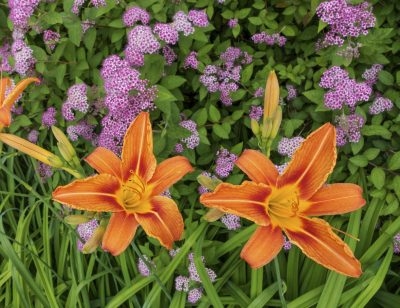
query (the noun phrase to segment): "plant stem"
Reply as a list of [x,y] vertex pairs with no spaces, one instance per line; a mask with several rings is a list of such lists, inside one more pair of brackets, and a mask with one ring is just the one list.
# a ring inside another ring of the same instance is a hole
[[278,285],[278,291],[281,303],[283,308],[286,308],[287,306],[286,299],[285,301],[284,293],[282,285],[283,284],[280,273],[278,257],[275,257],[274,260],[275,271],[276,273]]

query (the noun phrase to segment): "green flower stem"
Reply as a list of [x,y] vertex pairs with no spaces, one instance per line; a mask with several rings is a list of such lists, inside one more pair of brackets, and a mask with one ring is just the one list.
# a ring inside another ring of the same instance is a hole
[[281,307],[286,308],[287,306],[286,300],[285,300],[283,288],[283,284],[280,273],[278,257],[275,257],[274,260],[274,265],[277,278],[278,286],[278,291],[282,307],[281,305]]
[[252,269],[251,274],[251,282],[250,297],[253,299],[257,297],[262,291],[263,289],[263,267],[256,269]]

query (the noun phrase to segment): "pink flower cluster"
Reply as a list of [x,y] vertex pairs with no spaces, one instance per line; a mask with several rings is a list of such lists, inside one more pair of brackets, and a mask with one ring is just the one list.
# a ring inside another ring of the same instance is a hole
[[204,70],[202,75],[200,77],[200,82],[207,88],[209,92],[220,92],[220,101],[226,106],[230,106],[232,103],[232,99],[229,94],[237,91],[239,87],[240,74],[242,69],[242,65],[249,64],[252,62],[252,57],[247,52],[243,51],[239,48],[233,47],[228,47],[220,56],[220,60],[223,62],[219,65],[207,65]]
[[142,24],[147,25],[150,21],[150,15],[146,10],[139,7],[129,7],[124,13],[122,17],[125,26],[129,27],[133,27],[136,23],[140,21]]
[[336,117],[336,140],[337,146],[343,146],[349,142],[352,143],[356,143],[360,141],[361,135],[361,129],[364,125],[365,121],[363,117],[359,115],[354,113],[349,115],[343,115]]
[[48,128],[56,124],[57,123],[56,116],[57,111],[56,111],[55,107],[49,107],[47,110],[42,113],[42,125]]
[[49,50],[54,50],[55,47],[58,42],[59,42],[60,38],[60,34],[54,31],[50,30],[45,30],[43,33],[43,37],[44,43],[51,49]]
[[254,120],[259,121],[263,115],[263,108],[260,106],[251,106],[250,112],[249,115],[250,119]]
[[193,51],[192,50],[186,58],[185,57],[184,64],[184,68],[187,69],[189,68],[196,69],[198,68],[198,64],[199,64],[197,57],[197,52]]
[[199,145],[200,141],[199,132],[198,134],[197,127],[197,123],[192,120],[183,120],[178,124],[182,127],[190,131],[191,133],[190,137],[182,138],[180,141],[182,142],[175,145],[175,152],[180,153],[184,150],[184,145],[189,149],[194,149]]
[[[80,9],[83,5],[85,2],[85,0],[74,0],[73,7],[72,5],[71,12],[77,15],[78,14],[79,14]],[[104,6],[106,6],[106,1],[104,0],[91,0],[90,3],[94,5],[97,8]]]
[[78,225],[76,230],[79,236],[79,238],[77,241],[77,247],[81,252],[85,244],[92,236],[95,230],[99,227],[99,222],[95,219],[93,219],[89,221]]
[[377,81],[379,72],[383,69],[383,65],[379,64],[373,64],[370,69],[366,69],[362,75],[362,77],[368,85],[372,87]]
[[[146,277],[150,276],[153,267],[154,268],[155,268],[155,264],[148,256],[144,255],[143,254],[143,259],[140,257],[139,257],[137,265],[140,275]],[[148,268],[150,267],[146,264],[149,264],[152,268]],[[146,260],[146,263],[145,262]]]
[[148,81],[140,79],[140,73],[135,69],[131,67],[130,63],[126,60],[122,59],[116,55],[112,55],[104,60],[101,71],[101,75],[104,81],[105,96],[104,103],[109,112],[102,120],[102,124],[103,128],[98,139],[98,145],[108,148],[116,153],[120,153],[123,138],[127,128],[132,121],[141,111],[154,109],[153,101],[156,97],[156,87],[152,86],[148,86]]
[[400,232],[396,234],[393,238],[394,253],[396,254],[400,254]]
[[251,39],[255,44],[259,44],[264,43],[270,46],[277,45],[281,47],[285,45],[287,40],[284,36],[278,33],[270,34],[269,34],[265,32],[255,33],[251,38]]
[[29,27],[29,19],[32,15],[39,4],[41,0],[9,0],[8,5],[10,10],[9,17],[13,24],[14,28],[18,28],[20,30],[24,32],[28,31]]
[[345,106],[347,106],[353,111],[358,102],[363,101],[368,101],[372,91],[371,87],[365,82],[358,83],[353,79],[351,79],[346,71],[338,66],[335,66],[325,71],[322,76],[319,84],[321,87],[329,90],[324,96],[324,103],[327,108],[335,110],[336,109],[341,109]]
[[231,153],[226,149],[222,148],[217,152],[217,156],[215,170],[216,175],[221,178],[225,178],[229,176],[229,175],[232,171],[234,166],[234,164],[238,157],[235,154]]
[[345,0],[330,0],[321,3],[317,8],[316,13],[321,20],[329,25],[329,30],[323,39],[317,43],[317,47],[321,48],[333,45],[342,46],[346,38],[351,37],[357,37],[361,35],[365,35],[368,33],[368,29],[374,27],[376,19],[375,18],[371,11],[372,6],[366,1],[356,5],[351,5]]
[[85,140],[92,141],[93,144],[96,144],[97,138],[96,134],[94,132],[95,126],[90,124],[83,120],[74,125],[71,125],[67,127],[67,134],[71,141],[77,141],[79,136],[83,137]]
[[304,140],[304,138],[300,136],[296,136],[298,137],[288,138],[284,137],[279,141],[278,146],[278,153],[283,156],[286,156],[291,158],[295,152],[300,146]]
[[292,85],[288,84],[287,83],[286,88],[288,92],[288,94],[286,98],[289,102],[290,101],[297,97],[297,91],[295,87]]
[[10,73],[14,70],[13,69],[10,63],[8,58],[12,55],[11,51],[11,47],[8,43],[4,43],[4,45],[0,46],[0,71],[2,71]]
[[[189,275],[187,276],[180,275],[175,278],[175,290],[189,293],[188,294],[188,299],[187,299],[189,303],[194,304],[198,302],[201,298],[203,293],[203,288],[201,283],[201,279],[198,273],[196,266],[194,262],[194,256],[192,252],[188,256],[189,263],[188,270]],[[215,272],[210,268],[206,268],[207,274],[211,282],[215,282],[217,276]],[[169,254],[173,256],[176,255],[177,251],[176,250]],[[201,256],[201,259],[204,265],[205,261],[204,256]]]
[[369,108],[369,114],[374,115],[380,114],[381,113],[385,111],[391,110],[393,108],[393,104],[391,100],[387,98],[380,96],[376,98],[375,99],[372,104]]
[[13,42],[11,49],[11,52],[15,62],[14,66],[14,70],[19,74],[23,76],[25,76],[30,73],[31,70],[33,70],[36,60],[33,55],[33,51],[22,39],[18,39]]
[[89,107],[87,93],[87,88],[86,84],[82,83],[80,84],[76,84],[72,86],[68,89],[67,96],[67,100],[63,103],[62,108],[62,114],[64,118],[68,121],[72,121],[76,118],[72,110],[77,110],[83,113],[87,112]]

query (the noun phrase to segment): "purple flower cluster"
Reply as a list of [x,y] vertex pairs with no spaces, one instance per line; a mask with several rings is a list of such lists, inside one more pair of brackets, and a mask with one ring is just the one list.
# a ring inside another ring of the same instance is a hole
[[37,143],[39,135],[39,132],[37,130],[33,129],[28,133],[27,139],[29,139],[27,140],[33,143]]
[[187,69],[189,68],[196,69],[198,68],[198,64],[199,64],[197,57],[197,52],[193,51],[192,50],[186,58],[185,57],[184,64],[184,68]]
[[286,236],[284,236],[284,240],[283,249],[286,251],[290,250],[292,246],[292,243],[288,240]]
[[316,13],[321,20],[329,25],[329,30],[321,41],[316,44],[320,47],[324,47],[333,45],[342,46],[346,38],[351,37],[357,37],[361,35],[365,35],[368,33],[368,29],[374,27],[376,19],[375,18],[371,11],[372,7],[367,1],[363,2],[357,5],[351,5],[345,0],[329,0],[321,3],[317,8]]
[[345,58],[351,60],[360,56],[360,52],[359,49],[362,45],[363,44],[349,42],[349,44],[343,49],[338,51],[336,54]]
[[362,77],[368,85],[372,87],[377,81],[379,72],[383,69],[383,65],[379,64],[373,64],[370,69],[366,69],[362,75]]
[[[140,275],[145,277],[150,276],[152,269],[147,266],[147,265],[142,258],[139,258],[138,261],[137,265]],[[147,263],[151,265],[151,267],[155,268],[155,264],[150,258],[145,255],[143,255],[143,257]]]
[[231,18],[233,19],[229,19],[228,22],[228,26],[229,28],[233,28],[237,26],[238,24],[238,19],[236,18]]
[[53,173],[52,168],[48,165],[41,162],[39,162],[37,169],[39,176],[42,182],[44,182],[53,175]]
[[258,87],[260,88],[257,88],[253,95],[256,98],[265,96],[264,95],[264,91],[265,91],[263,87]]
[[285,45],[287,40],[286,37],[285,37],[278,33],[270,34],[269,34],[265,32],[255,33],[251,38],[251,39],[255,44],[259,44],[264,43],[270,46],[277,45],[281,47]]
[[400,254],[400,232],[396,234],[393,238],[394,253],[399,254]]
[[283,173],[288,165],[289,163],[287,162],[281,165],[275,165],[276,169],[277,169],[279,174],[283,174]]
[[142,54],[151,54],[155,53],[160,49],[161,45],[156,38],[153,33],[151,27],[148,26],[138,25],[131,30],[128,35],[128,43],[127,48],[131,49],[138,52]]
[[[188,302],[193,304],[199,301],[203,293],[203,289],[201,284],[201,280],[194,262],[194,256],[192,252],[188,256],[189,263],[188,270],[189,276],[185,276],[181,275],[175,278],[175,288],[177,291],[188,292]],[[213,270],[209,268],[205,268],[208,276],[212,283],[216,281],[217,275]],[[205,264],[205,260],[204,256],[201,256],[201,259],[204,265]],[[173,256],[176,254],[174,250],[174,253],[169,255]]]
[[365,82],[358,83],[353,79],[351,79],[345,70],[337,66],[334,66],[323,73],[319,84],[321,87],[329,90],[324,96],[324,103],[327,108],[335,110],[336,109],[342,109],[346,105],[353,111],[358,101],[368,101],[372,91],[371,87]]
[[297,91],[295,87],[292,85],[288,84],[287,83],[286,88],[288,92],[287,98],[285,98],[289,101],[290,101],[297,97]]
[[71,125],[67,127],[67,134],[71,141],[77,141],[79,136],[83,137],[85,140],[92,141],[93,144],[96,144],[97,138],[96,133],[95,135],[94,130],[95,126],[89,124],[85,121],[81,121],[75,125]]
[[124,23],[126,27],[133,27],[139,20],[142,24],[147,25],[150,21],[150,15],[146,10],[139,7],[129,7],[124,13],[122,18]]
[[87,93],[87,88],[86,84],[82,83],[80,84],[76,84],[72,86],[68,89],[67,96],[67,100],[63,103],[62,108],[62,114],[64,118],[68,121],[72,121],[76,118],[72,110],[77,110],[83,113],[87,112],[89,107]]
[[132,68],[127,60],[122,59],[116,55],[112,55],[105,59],[101,71],[101,75],[104,81],[104,87],[106,95],[104,100],[104,104],[107,108],[109,112],[102,120],[102,124],[103,128],[98,139],[98,145],[103,146],[117,153],[120,153],[123,138],[127,128],[132,121],[141,111],[153,109],[154,107],[153,101],[156,96],[156,87],[149,87],[147,80],[140,79],[140,74],[136,69]]
[[187,36],[194,33],[195,30],[192,24],[188,19],[188,15],[186,14],[182,11],[177,11],[173,17],[172,27],[176,29],[179,32],[183,32],[184,36]]
[[173,50],[170,46],[167,45],[162,48],[162,52],[166,63],[167,65],[171,65],[177,58],[177,56]]
[[[79,14],[80,9],[83,5],[85,2],[85,0],[74,0],[73,7],[72,5],[71,12],[77,15]],[[104,0],[91,0],[90,3],[94,5],[97,8],[104,6],[106,6],[106,1]]]
[[8,59],[12,54],[11,51],[11,46],[7,43],[6,43],[2,46],[0,46],[0,71],[2,71],[10,73],[14,70],[13,69]]
[[[211,191],[206,187],[202,185],[201,184],[198,188],[198,192],[200,195],[206,193]],[[214,179],[218,178],[216,176],[211,174],[210,172],[204,171],[200,174],[210,178]]]
[[217,152],[217,156],[215,170],[216,175],[221,178],[225,178],[229,176],[229,175],[232,171],[234,166],[234,164],[238,157],[235,154],[231,153],[226,149],[222,148]]
[[25,76],[33,69],[35,62],[36,64],[36,60],[33,56],[33,51],[22,39],[18,39],[13,42],[11,49],[12,55],[14,58],[15,63],[14,66],[14,70],[19,74],[23,76]]
[[300,146],[304,140],[304,138],[300,136],[296,136],[298,137],[288,138],[284,137],[279,141],[278,146],[278,153],[283,156],[287,156],[287,157],[291,158],[295,152]]
[[239,87],[238,83],[240,79],[240,74],[242,69],[242,65],[249,64],[252,62],[252,58],[248,53],[243,51],[239,48],[233,47],[229,47],[219,56],[222,63],[220,66],[212,65],[207,65],[204,70],[202,75],[200,77],[200,82],[207,88],[209,92],[220,92],[220,101],[226,106],[230,106],[232,103],[232,98],[230,97],[230,93],[237,91]]
[[77,247],[81,252],[85,244],[92,236],[95,230],[99,227],[99,222],[95,219],[93,219],[85,223],[79,224],[76,229],[80,238],[80,239],[77,240]]
[[250,119],[256,120],[258,122],[261,118],[263,115],[263,108],[260,106],[251,106],[250,112],[249,115]]
[[95,21],[92,21],[88,19],[84,20],[83,20],[81,24],[82,32],[84,33],[89,29],[95,25]]
[[208,17],[205,11],[203,10],[190,10],[187,16],[187,18],[194,26],[201,27],[207,27],[209,24]]
[[365,122],[364,118],[357,114],[346,115],[337,116],[336,121],[337,125],[336,126],[336,142],[337,146],[343,146],[349,142],[352,143],[356,143],[360,141],[361,135],[360,131],[363,126]]
[[391,110],[393,108],[393,104],[391,100],[387,98],[380,96],[376,98],[375,99],[372,104],[369,108],[369,113],[372,115],[376,115],[381,113],[385,111]]
[[236,215],[232,214],[224,214],[220,219],[223,224],[225,225],[228,230],[236,230],[240,228],[241,226],[240,217]]
[[29,19],[32,15],[39,4],[41,0],[9,0],[8,5],[10,10],[9,17],[12,22],[14,27],[25,32],[29,29]]
[[49,50],[54,50],[55,47],[58,42],[59,42],[60,38],[60,34],[54,31],[50,30],[45,30],[43,33],[43,37],[44,43],[51,49]]
[[199,145],[200,141],[199,132],[198,134],[197,127],[197,123],[192,120],[183,120],[178,124],[182,127],[190,131],[191,135],[188,137],[182,138],[180,141],[182,142],[175,145],[175,150],[177,153],[181,153],[184,149],[184,145],[189,149],[194,149]]
[[56,111],[55,107],[50,107],[45,111],[43,112],[42,117],[42,125],[48,128],[56,124],[57,123],[56,116],[57,111]]

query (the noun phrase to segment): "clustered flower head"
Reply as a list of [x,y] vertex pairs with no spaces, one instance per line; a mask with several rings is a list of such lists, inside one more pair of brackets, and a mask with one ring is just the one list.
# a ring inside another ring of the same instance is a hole
[[88,29],[92,28],[95,24],[95,21],[92,21],[88,19],[84,20],[83,20],[81,24],[82,32],[85,33]]
[[50,107],[45,111],[43,112],[42,117],[42,125],[48,128],[56,124],[57,123],[56,116],[57,111],[56,111],[55,107]]
[[11,51],[11,47],[10,44],[6,43],[3,44],[5,45],[0,46],[0,71],[2,71],[10,73],[14,70],[13,69],[10,63],[8,58],[12,55]]
[[[152,269],[148,267],[148,266],[144,261],[143,259],[139,257],[137,265],[140,275],[146,277],[151,275]],[[143,256],[143,257],[148,264],[152,267],[155,268],[155,264],[148,256],[144,255]]]
[[[203,288],[201,283],[201,279],[194,262],[194,256],[192,252],[188,256],[189,263],[188,270],[189,275],[187,276],[180,275],[175,278],[175,288],[177,291],[188,292],[188,302],[192,304],[196,303],[201,299],[203,292]],[[212,283],[216,281],[217,275],[213,270],[209,268],[205,268],[208,276]],[[169,254],[174,257],[178,251],[174,250]],[[201,256],[202,263],[205,264],[205,260],[204,256]]]
[[260,88],[257,88],[253,95],[256,98],[265,96],[264,95],[264,91],[265,91],[263,87],[258,87]]
[[115,55],[112,55],[104,60],[101,71],[101,75],[104,81],[105,96],[104,105],[108,109],[108,113],[102,120],[102,130],[98,139],[98,145],[108,148],[116,153],[120,153],[123,137],[129,125],[132,121],[141,111],[154,109],[154,104],[153,102],[156,97],[156,87],[152,86],[148,86],[148,81],[140,79],[140,73],[136,69],[132,68],[128,61]]
[[198,64],[199,64],[197,57],[197,52],[193,51],[192,50],[186,58],[185,57],[184,64],[184,68],[187,69],[189,68],[196,69],[198,68]]
[[167,45],[162,48],[162,53],[164,57],[165,61],[167,65],[171,65],[177,58],[178,57],[170,46]]
[[393,108],[393,104],[391,100],[387,98],[380,96],[376,98],[375,99],[372,104],[369,108],[369,113],[372,115],[376,115],[381,113],[385,111],[391,110]]
[[338,66],[334,66],[323,73],[319,84],[321,87],[329,90],[324,96],[324,103],[327,108],[335,110],[336,109],[341,109],[345,106],[347,106],[353,111],[358,102],[363,101],[368,101],[372,91],[372,88],[365,82],[358,83],[353,79],[351,79],[346,71]]
[[10,10],[9,17],[12,22],[14,27],[25,32],[29,29],[29,19],[32,15],[39,4],[41,0],[9,0],[8,5]]
[[247,52],[243,51],[239,48],[233,47],[229,47],[220,55],[220,59],[222,62],[219,66],[215,65],[207,65],[204,70],[202,75],[200,77],[200,82],[207,88],[209,92],[220,92],[220,101],[226,106],[230,106],[232,103],[232,99],[229,94],[237,91],[239,87],[238,83],[240,79],[240,74],[242,69],[242,65],[250,64],[252,61],[252,57]]
[[67,100],[63,103],[62,108],[62,114],[64,118],[68,121],[72,121],[76,118],[73,112],[74,109],[83,113],[87,113],[89,107],[87,93],[87,85],[83,83],[79,83],[81,84],[76,84],[70,87],[67,92]]
[[240,228],[241,226],[240,217],[236,215],[227,213],[228,214],[225,214],[220,218],[221,222],[225,225],[228,230],[236,230]]
[[236,18],[231,18],[233,19],[229,19],[228,22],[228,26],[229,28],[233,28],[237,26],[238,24],[238,19]]
[[383,69],[383,65],[379,64],[373,64],[370,69],[366,69],[362,75],[362,77],[368,85],[372,87],[377,81],[379,72]]
[[287,98],[285,98],[289,101],[290,101],[297,97],[297,92],[296,88],[292,85],[288,84],[287,86],[286,84],[286,88],[288,92]]
[[129,7],[124,13],[122,17],[125,26],[129,27],[133,27],[136,23],[140,21],[142,24],[147,25],[150,21],[150,15],[146,10],[139,7]]
[[40,163],[39,161],[37,170],[40,178],[42,182],[44,182],[53,175],[53,172],[51,166],[48,165],[41,162]]
[[39,135],[39,132],[37,130],[33,129],[28,133],[27,139],[32,143],[37,143]]
[[250,119],[254,120],[258,122],[261,118],[263,115],[263,108],[260,106],[251,106],[250,112],[249,115]]
[[400,232],[396,234],[393,238],[394,253],[399,254],[400,254]]
[[[74,0],[73,7],[72,5],[71,12],[77,15],[78,14],[79,14],[80,9],[83,5],[85,2],[85,0]],[[90,3],[94,5],[97,8],[104,6],[106,6],[106,1],[104,0],[91,0]]]
[[316,13],[321,20],[329,25],[329,30],[323,39],[317,43],[317,46],[321,48],[333,45],[342,46],[346,38],[358,37],[361,35],[365,35],[368,33],[368,29],[374,27],[376,19],[372,13],[372,6],[366,1],[356,5],[351,5],[345,0],[329,0],[321,3],[317,8]]
[[175,145],[175,150],[177,153],[181,153],[184,149],[184,145],[185,146],[189,149],[194,149],[199,145],[200,141],[199,132],[198,134],[197,127],[197,123],[192,120],[183,120],[178,124],[182,127],[190,131],[191,135],[187,137],[181,139],[180,142]]
[[90,124],[83,120],[74,125],[71,125],[67,127],[67,132],[68,136],[71,141],[77,141],[79,136],[83,137],[85,140],[92,141],[93,144],[96,144],[97,138],[97,136],[94,131],[95,127],[95,126]]
[[278,33],[270,34],[269,34],[265,32],[255,33],[251,38],[251,39],[255,44],[259,44],[264,43],[270,46],[277,45],[281,47],[285,45],[287,40],[284,36]]
[[336,140],[337,146],[343,146],[349,142],[352,143],[356,143],[360,141],[361,135],[361,129],[364,125],[365,121],[363,117],[357,114],[344,115],[336,117]]
[[13,42],[11,49],[12,55],[14,59],[15,63],[14,66],[14,70],[19,74],[23,76],[25,76],[33,69],[36,62],[36,60],[33,55],[33,51],[22,39],[18,39]]
[[231,153],[226,149],[222,148],[217,152],[217,156],[215,170],[216,175],[221,178],[225,178],[229,176],[229,175],[232,171],[234,166],[234,164],[238,157],[235,154]]
[[50,50],[54,50],[55,47],[58,42],[59,42],[60,38],[60,34],[54,31],[50,30],[45,30],[43,33],[43,39],[45,43],[50,49]]
[[83,248],[86,242],[92,237],[95,231],[99,226],[99,222],[95,219],[93,219],[85,223],[79,224],[76,229],[80,239],[77,240],[77,244],[78,250],[82,251]]
[[351,59],[357,58],[360,56],[360,52],[359,49],[362,45],[363,44],[349,42],[349,44],[343,49],[338,51],[336,54],[345,58],[346,59],[353,60]]
[[304,140],[304,138],[300,136],[296,136],[298,137],[288,138],[284,137],[279,141],[278,146],[278,153],[283,156],[287,156],[287,157],[291,158],[295,152],[300,146]]

